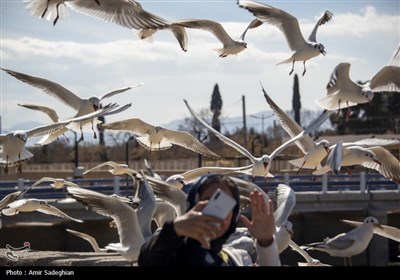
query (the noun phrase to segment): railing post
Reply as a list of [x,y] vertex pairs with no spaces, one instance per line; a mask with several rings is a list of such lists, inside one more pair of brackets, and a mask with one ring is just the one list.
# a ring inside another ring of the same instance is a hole
[[290,186],[290,177],[289,173],[285,172],[287,173],[284,173],[284,184],[288,186]]
[[18,191],[23,191],[24,187],[24,179],[22,178],[18,178],[17,183]]
[[322,174],[322,192],[323,194],[327,194],[328,188],[328,180],[327,173],[323,173],[325,174]]
[[120,195],[120,178],[119,176],[115,176],[113,181],[114,187],[114,194],[119,195]]
[[366,187],[366,179],[365,172],[361,171],[363,172],[360,172],[360,193],[365,193]]

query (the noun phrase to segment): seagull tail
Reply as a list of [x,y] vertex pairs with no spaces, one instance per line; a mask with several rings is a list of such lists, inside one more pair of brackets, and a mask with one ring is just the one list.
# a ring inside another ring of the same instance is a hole
[[285,64],[288,63],[292,63],[293,62],[293,58],[289,58],[276,64],[277,65]]

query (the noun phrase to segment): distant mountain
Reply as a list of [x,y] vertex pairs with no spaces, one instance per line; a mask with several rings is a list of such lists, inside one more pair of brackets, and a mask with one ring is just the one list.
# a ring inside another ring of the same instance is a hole
[[[275,121],[277,126],[280,126],[280,122],[272,111],[262,111],[255,114],[247,115],[246,120],[247,129],[254,128],[256,132],[261,132],[264,126],[265,133],[268,127],[273,127]],[[243,116],[237,116],[235,117],[231,117],[221,118],[222,133],[235,131],[238,127],[243,127]],[[302,127],[306,126],[313,120],[318,117],[321,111],[306,111],[302,110],[301,119],[304,123],[302,123]],[[177,130],[180,125],[184,126],[185,124],[184,119],[180,119],[178,120],[174,120],[170,122],[163,125],[165,128]],[[330,121],[326,121],[320,128],[319,130],[324,130],[333,128]]]
[[22,130],[29,130],[39,126],[44,125],[44,124],[39,122],[33,121],[28,121],[26,122],[20,123],[9,128],[4,129],[3,128],[2,133],[7,133],[11,131]]

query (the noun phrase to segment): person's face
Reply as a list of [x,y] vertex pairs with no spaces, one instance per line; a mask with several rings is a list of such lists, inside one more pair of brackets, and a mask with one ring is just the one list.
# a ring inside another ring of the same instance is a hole
[[[211,197],[214,192],[219,188],[227,194],[232,197],[234,197],[233,196],[228,186],[216,182],[206,187],[205,188],[200,196],[200,201],[207,200]],[[233,212],[231,210],[221,225],[216,238],[222,237],[225,234],[229,227],[233,216]]]

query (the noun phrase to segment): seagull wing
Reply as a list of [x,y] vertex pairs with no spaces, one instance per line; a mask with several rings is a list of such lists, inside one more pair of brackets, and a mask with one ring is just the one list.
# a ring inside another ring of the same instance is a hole
[[219,132],[217,131],[209,125],[197,115],[189,105],[187,101],[185,99],[184,101],[185,103],[192,116],[203,125],[205,126],[217,136],[221,141],[235,149],[239,152],[245,156],[249,158],[249,159],[253,164],[255,161],[255,157],[246,149],[234,141],[228,138]]
[[51,205],[45,204],[47,205],[41,205],[38,209],[37,207],[36,211],[41,212],[46,214],[68,219],[72,220],[76,222],[83,223],[83,221],[78,219],[73,218],[68,215],[62,211],[55,207]]
[[334,70],[331,74],[330,79],[326,87],[327,89],[327,95],[331,95],[335,93],[340,89],[342,89],[348,86],[348,85],[355,84],[350,80],[349,73],[350,67],[350,63],[341,63],[336,66]]
[[100,252],[105,251],[104,249],[102,250],[99,246],[95,238],[87,234],[80,232],[69,229],[66,229],[66,231],[72,234],[85,240],[90,243],[95,252]]
[[[261,85],[264,96],[267,102],[278,118],[282,126],[287,133],[292,137],[294,137],[303,131],[303,129],[276,104],[269,96],[264,89],[262,85]],[[305,154],[315,148],[315,144],[313,140],[307,135],[299,141],[296,142],[296,144],[302,151]]]
[[258,20],[260,19],[255,18],[248,26],[245,30],[240,37],[240,38],[243,42],[245,39],[245,37],[249,29],[253,29],[258,27],[262,25],[263,23],[263,21]]
[[43,136],[57,131],[66,127],[67,124],[71,122],[70,121],[66,121],[68,122],[54,123],[49,125],[45,125],[34,128],[27,131],[26,132],[27,137],[30,138]]
[[377,170],[379,172],[385,177],[390,179],[400,185],[400,163],[389,151],[382,147],[377,146],[368,148],[367,149],[373,152],[377,157],[381,164],[373,162],[363,162],[361,165],[368,168]]
[[315,26],[308,39],[308,40],[312,42],[316,42],[316,36],[319,25],[320,26],[324,24],[330,20],[332,20],[331,19],[333,15],[330,11],[326,10],[321,16]]
[[287,221],[289,216],[295,205],[296,201],[296,197],[294,191],[288,186],[283,184],[279,184],[276,190],[277,204],[277,208],[275,212],[274,213],[275,221],[275,225],[279,227],[280,226],[281,226],[283,222]]
[[[382,228],[378,227],[375,227],[374,229],[374,233],[393,240],[399,242],[400,242],[400,229],[393,227],[385,225],[381,225]],[[350,220],[340,220],[343,222],[351,226],[356,227],[357,227],[363,224],[364,223],[356,221]]]
[[140,198],[139,207],[137,211],[138,220],[143,234],[144,238],[150,237],[152,235],[151,226],[151,221],[156,209],[156,199],[152,188],[147,180],[147,178],[141,169],[142,181],[142,185],[140,189]]
[[104,166],[112,166],[113,168],[117,168],[118,166],[118,164],[112,161],[107,161],[109,162],[105,162],[95,166],[92,168],[84,172],[83,175],[84,175],[96,169],[98,169]]
[[[79,110],[81,103],[83,100],[70,91],[58,84],[49,80],[33,76],[2,68],[0,68],[14,77],[30,85],[40,89],[49,95],[54,97],[69,106],[70,106],[76,110]],[[84,1],[87,2],[92,2],[90,1]]]
[[142,136],[148,135],[153,128],[154,130],[154,126],[147,123],[137,118],[131,118],[133,119],[128,119],[111,123],[106,124],[102,124],[101,127],[105,129],[120,131],[129,131],[134,133],[135,134]]
[[122,93],[133,88],[139,87],[145,84],[143,83],[139,83],[139,84],[118,89],[115,90],[105,94],[100,97],[99,98],[100,101],[106,98],[108,98],[120,93]]
[[39,111],[44,113],[48,115],[53,122],[58,122],[59,118],[58,115],[54,109],[44,106],[32,104],[23,103],[23,104],[18,103],[18,106],[24,107],[29,109]]
[[388,92],[386,91],[395,92],[399,92],[400,90],[400,67],[398,66],[384,66],[379,72],[375,74],[371,81],[370,88],[375,92]]
[[192,20],[183,20],[173,23],[189,28],[193,28],[205,30],[211,32],[220,42],[224,44],[228,44],[233,41],[221,24],[217,22],[211,20],[201,19],[194,19]]
[[66,1],[65,4],[72,9],[80,13],[120,25],[127,28],[140,29],[156,29],[164,27],[170,23],[158,16],[144,10],[139,2],[133,0],[125,1],[120,1],[98,0],[100,2],[100,6],[94,1]]
[[122,247],[129,247],[133,244],[143,244],[144,240],[139,224],[136,212],[128,205],[117,198],[108,196],[97,192],[81,188],[66,187],[67,193],[72,197],[97,213],[105,216],[113,218],[117,226],[119,236]]
[[33,184],[30,186],[32,187],[36,186],[42,183],[43,182],[49,181],[51,182],[55,182],[55,178],[49,177],[42,177],[42,178],[38,180]]
[[188,132],[182,131],[178,131],[166,129],[164,129],[164,138],[168,141],[172,143],[193,151],[202,155],[215,158],[220,159],[221,157],[213,152],[209,149],[202,143],[190,134]]
[[300,29],[299,24],[297,18],[286,12],[282,10],[273,7],[269,5],[250,1],[246,1],[238,0],[239,6],[248,10],[261,21],[266,22],[275,26],[279,28],[284,34],[291,50],[294,51],[302,48],[306,43]]
[[224,174],[232,173],[238,171],[242,171],[251,168],[251,164],[250,166],[240,167],[208,167],[210,166],[197,168],[190,170],[189,170],[179,175],[183,176],[185,182],[187,183],[192,181],[205,174],[213,173]]
[[17,198],[21,195],[21,191],[15,191],[17,192],[10,193],[5,196],[0,202],[0,210],[4,208],[11,203]]

